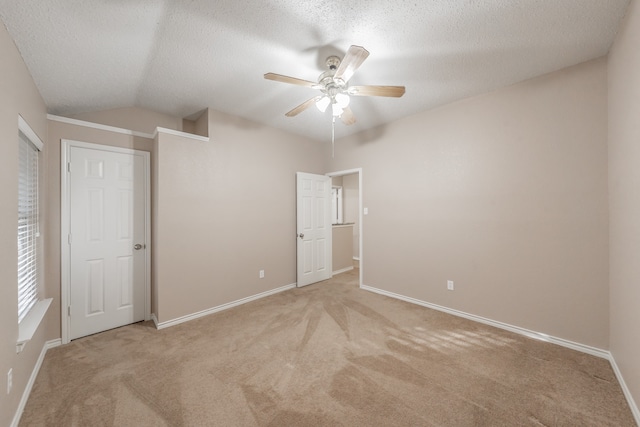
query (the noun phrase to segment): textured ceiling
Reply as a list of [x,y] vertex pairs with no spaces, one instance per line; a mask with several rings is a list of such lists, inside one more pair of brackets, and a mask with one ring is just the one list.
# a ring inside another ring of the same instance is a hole
[[139,106],[185,118],[208,107],[323,141],[330,137],[330,116],[312,108],[291,119],[283,114],[315,94],[315,90],[262,79],[265,72],[273,72],[315,81],[324,68],[324,59],[333,53],[342,56],[351,44],[365,46],[371,54],[349,82],[355,85],[405,85],[407,91],[403,98],[377,98],[353,97],[351,106],[358,123],[348,127],[339,122],[336,127],[336,137],[366,130],[408,115],[605,55],[612,43],[629,0],[353,0],[349,1],[257,0],[0,0],[0,16],[14,40],[52,114],[67,115],[121,107]]

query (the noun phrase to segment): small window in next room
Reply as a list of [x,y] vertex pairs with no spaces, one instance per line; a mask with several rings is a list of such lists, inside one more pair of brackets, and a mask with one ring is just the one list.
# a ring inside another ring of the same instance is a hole
[[343,224],[343,211],[342,190],[342,186],[332,186],[332,224]]

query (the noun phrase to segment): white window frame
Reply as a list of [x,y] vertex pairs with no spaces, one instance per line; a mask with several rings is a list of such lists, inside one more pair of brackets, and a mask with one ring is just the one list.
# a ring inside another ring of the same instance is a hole
[[[19,353],[27,342],[33,337],[50,304],[53,299],[41,300],[42,275],[39,271],[43,263],[38,259],[41,255],[41,238],[39,228],[39,188],[40,170],[38,158],[45,145],[23,118],[18,116],[18,138],[19,150],[21,144],[28,143],[36,152],[35,166],[36,170],[31,183],[36,188],[32,191],[35,199],[33,203],[36,212],[32,214],[36,222],[31,224],[30,239],[35,239],[30,248],[29,257],[33,257],[33,262],[29,262],[28,273],[18,273],[18,287],[21,277],[24,278],[25,274],[33,276],[33,280],[28,284],[28,288],[19,293],[17,304],[21,303],[20,299],[33,299],[18,317],[18,338],[16,350]],[[18,264],[24,266],[24,261],[19,259]],[[36,299],[28,297],[35,292]],[[22,174],[21,169],[18,174]]]

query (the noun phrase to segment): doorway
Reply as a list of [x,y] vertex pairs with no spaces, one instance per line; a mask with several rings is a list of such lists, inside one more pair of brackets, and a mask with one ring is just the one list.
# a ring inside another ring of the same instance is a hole
[[[363,286],[363,196],[362,198],[363,190],[362,168],[356,168],[347,170],[332,172],[325,174],[333,179],[336,178],[341,179],[341,185],[335,185],[342,188],[342,221],[345,223],[353,222],[353,234],[352,239],[353,255],[352,257],[359,269],[359,286]],[[338,244],[338,238],[334,241]],[[340,217],[337,213],[335,217]]]
[[62,339],[64,343],[77,338],[150,318],[150,157],[148,152],[74,141],[63,140],[61,156],[61,243],[62,265],[61,300]]

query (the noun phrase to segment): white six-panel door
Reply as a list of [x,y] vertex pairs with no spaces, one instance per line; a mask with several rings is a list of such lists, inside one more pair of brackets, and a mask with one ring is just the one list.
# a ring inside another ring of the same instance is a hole
[[296,176],[297,180],[297,286],[300,287],[328,279],[332,277],[332,235],[331,212],[331,178],[326,176],[297,172]]
[[69,293],[68,298],[69,340],[139,321],[145,320],[146,240],[146,189],[145,182],[146,164],[142,155],[71,146],[68,153],[69,211]]

